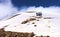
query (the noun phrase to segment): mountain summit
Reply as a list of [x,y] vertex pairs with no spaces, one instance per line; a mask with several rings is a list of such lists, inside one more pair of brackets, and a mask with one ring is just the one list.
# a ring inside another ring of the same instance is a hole
[[[60,26],[59,23],[60,25],[59,21],[60,23],[60,18],[59,20],[60,17],[57,18],[55,15],[60,15],[58,13],[53,15],[54,14],[49,14],[47,15],[40,12],[30,11],[28,12],[26,12],[22,13],[24,12],[18,13],[15,15],[3,21],[0,21],[0,29],[3,28],[4,28],[5,31],[20,32],[30,32],[28,33],[32,32],[37,36],[44,35],[42,36],[47,36],[48,35],[52,37],[59,37],[60,35],[60,28],[59,30]],[[50,17],[50,15],[51,15],[51,16]]]

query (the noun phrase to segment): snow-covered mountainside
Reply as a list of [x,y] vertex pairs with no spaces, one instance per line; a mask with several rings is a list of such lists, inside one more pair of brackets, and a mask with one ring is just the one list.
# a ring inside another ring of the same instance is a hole
[[56,13],[52,14],[54,13],[50,14],[46,13],[42,13],[42,16],[38,16],[37,17],[36,12],[23,12],[25,13],[21,12],[23,13],[19,13],[3,21],[0,21],[0,28],[4,28],[5,31],[20,32],[30,32],[28,33],[33,32],[34,32],[34,34],[38,35],[36,36],[45,35],[43,36],[49,35],[51,37],[60,37],[60,28],[59,30],[60,26],[60,19],[59,15],[60,15],[59,13]]

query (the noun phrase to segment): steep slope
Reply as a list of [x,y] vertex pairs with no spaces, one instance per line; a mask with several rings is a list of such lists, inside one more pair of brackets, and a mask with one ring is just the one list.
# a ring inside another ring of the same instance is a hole
[[41,16],[36,16],[36,12],[31,12],[33,13],[28,12],[30,13],[24,12],[26,13],[20,13],[20,16],[19,14],[15,16],[14,16],[11,18],[9,18],[5,20],[0,22],[0,28],[4,28],[5,31],[20,32],[30,32],[28,33],[33,32],[35,32],[33,33],[37,35],[35,36],[41,36],[39,35],[47,36],[48,35],[52,37],[60,37],[60,28],[59,30],[60,26],[59,23],[60,25],[60,19],[59,15],[58,17],[59,13],[49,14],[44,14]]

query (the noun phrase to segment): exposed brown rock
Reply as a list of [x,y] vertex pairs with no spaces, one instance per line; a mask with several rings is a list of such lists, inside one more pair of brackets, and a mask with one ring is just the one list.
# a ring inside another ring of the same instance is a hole
[[21,24],[25,24],[30,21],[28,20],[23,21]]
[[51,36],[46,36],[49,37]]
[[5,37],[4,30],[4,28],[0,29],[0,37]]
[[13,32],[7,31],[5,33],[4,31],[5,37],[11,37],[11,33]]
[[38,19],[37,21],[39,21]]
[[12,32],[11,35],[11,37],[17,37],[18,34],[16,32]]
[[[0,37],[33,37],[36,35],[32,32],[33,33],[29,33],[25,32],[27,33],[19,32],[14,32],[8,31],[4,31],[3,27],[1,30],[0,28]],[[41,35],[41,36],[35,36],[37,37],[51,37],[49,36],[45,36]]]
[[30,18],[29,21],[33,21],[37,19],[34,18]]
[[22,22],[21,24],[26,24],[28,22],[36,20],[35,18],[32,18],[28,19]]
[[42,36],[35,36],[38,37],[51,37],[49,36],[44,36],[40,35]]
[[37,25],[34,25],[35,28]]
[[44,36],[40,35],[42,36],[35,36],[38,37],[46,37]]
[[0,29],[0,37],[33,37],[34,35],[34,33],[27,33],[17,32],[5,31],[3,30],[5,29]]
[[1,27],[0,32],[4,32],[4,28],[2,28]]
[[32,22],[32,24],[35,24],[35,22]]

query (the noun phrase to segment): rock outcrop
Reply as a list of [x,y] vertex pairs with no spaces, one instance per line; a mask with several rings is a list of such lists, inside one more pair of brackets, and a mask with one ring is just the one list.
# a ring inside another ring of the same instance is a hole
[[19,32],[14,32],[8,31],[4,31],[3,27],[1,30],[0,28],[0,37],[33,37],[34,35],[34,33],[29,33],[25,32],[27,33]]

